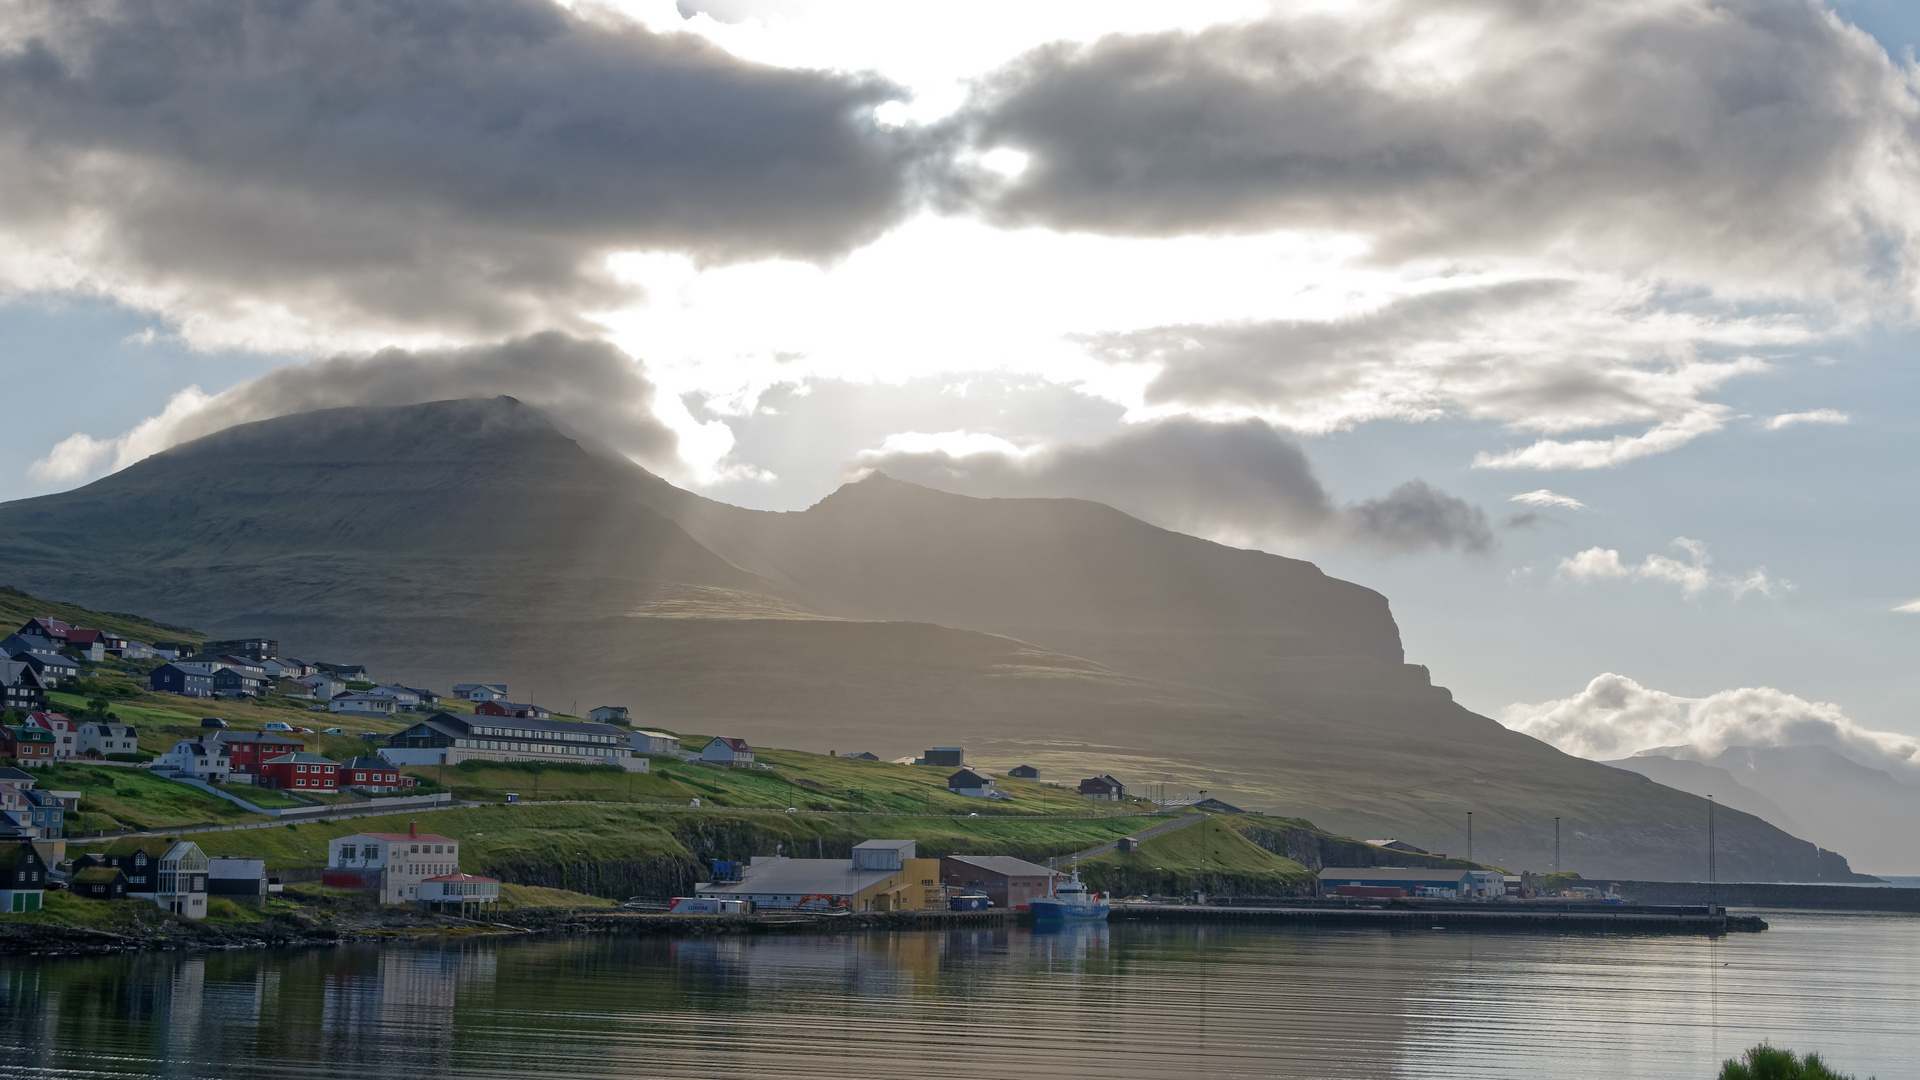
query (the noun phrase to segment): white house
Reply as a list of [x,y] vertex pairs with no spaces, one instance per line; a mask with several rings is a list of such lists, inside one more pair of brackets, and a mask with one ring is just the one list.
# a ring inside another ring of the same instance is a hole
[[640,753],[677,756],[680,752],[680,740],[675,736],[661,732],[641,730],[629,733],[628,742],[631,748]]
[[88,721],[79,725],[77,734],[79,751],[83,757],[97,752],[101,756],[118,753],[129,754],[138,753],[137,730],[131,725],[115,721]]
[[312,697],[318,700],[330,700],[337,695],[348,690],[345,682],[330,675],[315,673],[292,680],[307,688]]
[[435,906],[452,907],[464,912],[469,906],[498,903],[500,880],[488,877],[459,873],[453,873],[425,879],[417,888],[417,901],[430,908]]
[[323,872],[322,883],[328,886],[375,891],[383,904],[413,903],[422,899],[421,886],[427,879],[459,874],[458,841],[441,835],[420,833],[415,824],[407,833],[367,833],[355,834],[330,841],[327,867]]
[[699,756],[699,760],[709,763],[738,767],[752,766],[755,759],[753,750],[742,738],[718,737],[705,746]]
[[50,732],[55,736],[54,760],[72,760],[78,758],[81,752],[78,743],[77,725],[65,714],[45,711],[34,711],[29,713],[27,723]]
[[375,687],[370,693],[386,695],[394,700],[395,707],[399,709],[412,709],[418,707],[421,703],[421,697],[418,692],[406,687],[398,685],[385,685]]
[[225,782],[231,773],[232,765],[226,746],[217,740],[184,739],[176,742],[170,751],[159,756],[153,763],[153,771],[167,771],[205,781]]
[[392,695],[378,691],[345,691],[333,696],[328,703],[328,711],[334,713],[345,713],[391,715],[400,704]]
[[1006,799],[1011,798],[998,789],[995,780],[967,768],[962,768],[947,779],[947,786],[950,791],[963,796],[979,798]]
[[590,710],[588,717],[592,722],[611,724],[625,724],[629,722],[629,709],[624,706],[600,706]]
[[507,697],[507,684],[456,684],[453,688],[453,694],[471,702],[494,701],[504,701]]

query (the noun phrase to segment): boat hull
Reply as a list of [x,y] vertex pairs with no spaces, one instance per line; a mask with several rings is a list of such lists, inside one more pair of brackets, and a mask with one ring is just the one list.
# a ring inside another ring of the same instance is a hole
[[1105,900],[1087,904],[1065,903],[1053,898],[1034,898],[1029,903],[1029,911],[1035,922],[1104,922],[1109,918],[1110,906]]

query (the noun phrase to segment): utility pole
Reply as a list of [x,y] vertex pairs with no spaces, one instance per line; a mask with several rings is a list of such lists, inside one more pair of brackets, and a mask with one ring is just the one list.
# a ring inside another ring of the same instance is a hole
[[1717,881],[1715,815],[1715,799],[1710,794],[1707,820],[1708,904],[1711,909],[1713,899],[1714,885]]
[[1561,818],[1557,816],[1554,818],[1555,824],[1555,852],[1553,864],[1553,870],[1555,874],[1561,873]]
[[1473,847],[1473,811],[1467,811],[1467,862],[1474,862],[1473,856],[1474,854]]

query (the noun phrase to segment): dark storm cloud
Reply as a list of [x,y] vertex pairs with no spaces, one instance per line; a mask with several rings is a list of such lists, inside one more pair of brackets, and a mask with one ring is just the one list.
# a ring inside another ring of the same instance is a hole
[[1001,221],[1133,235],[1255,231],[1281,227],[1357,229],[1376,238],[1380,258],[1532,253],[1572,244],[1585,256],[1756,279],[1784,275],[1800,282],[1840,268],[1872,277],[1905,274],[1912,228],[1901,186],[1885,180],[1913,173],[1914,109],[1900,72],[1877,45],[1811,0],[1704,0],[1655,4],[1595,4],[1579,0],[1388,0],[1353,15],[1290,18],[1041,48],[984,82],[964,121],[976,148],[1012,147],[1030,153],[1030,166],[1010,184],[978,172],[969,193]]
[[1074,497],[1099,501],[1165,527],[1238,541],[1315,536],[1345,539],[1394,553],[1434,548],[1482,551],[1494,542],[1483,511],[1418,481],[1403,484],[1385,496],[1344,507],[1336,504],[1321,484],[1300,445],[1257,419],[1223,425],[1180,417],[1130,429],[1100,444],[1055,446],[1021,457],[1001,453],[881,452],[863,455],[859,462],[899,478],[965,494],[996,497]]
[[574,14],[546,0],[29,0],[0,13],[0,222],[9,243],[80,263],[85,285],[174,300],[194,312],[229,316],[272,305],[324,325],[337,315],[364,325],[499,334],[569,323],[624,294],[603,272],[602,256],[616,249],[676,250],[710,261],[776,255],[830,257],[875,236],[903,211],[908,144],[871,124],[871,107],[896,93],[880,80],[749,64],[690,34],[658,35],[610,14]]

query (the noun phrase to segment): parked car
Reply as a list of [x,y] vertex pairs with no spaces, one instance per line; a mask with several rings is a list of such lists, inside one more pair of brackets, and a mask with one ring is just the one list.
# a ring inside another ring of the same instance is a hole
[[225,729],[230,727],[228,722],[219,718],[208,717],[202,718],[200,726],[203,728],[214,729]]
[[337,727],[325,729],[324,733],[330,735],[342,735],[346,734],[344,729]]
[[308,707],[308,711],[319,712],[327,712],[327,707],[323,705],[313,705]]
[[287,733],[292,733],[295,729],[290,725],[281,721],[269,721],[263,725],[263,730],[272,732]]
[[309,734],[315,734],[314,729],[303,727],[296,727],[292,729],[295,733]]

